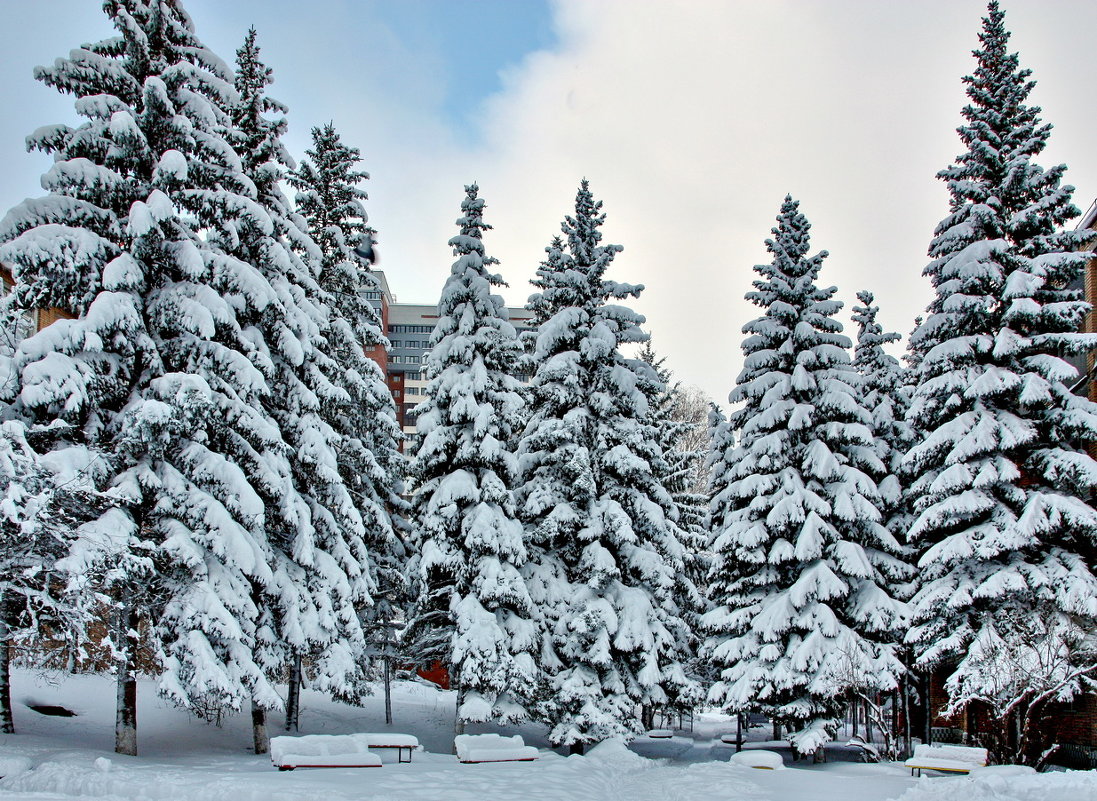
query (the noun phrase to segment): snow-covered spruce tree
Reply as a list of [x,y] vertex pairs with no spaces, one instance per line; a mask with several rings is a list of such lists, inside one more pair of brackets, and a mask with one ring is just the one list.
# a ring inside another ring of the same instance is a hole
[[[902,479],[901,464],[907,450],[914,442],[913,431],[905,419],[909,404],[910,391],[905,378],[906,373],[899,361],[884,350],[884,345],[901,340],[899,333],[885,332],[877,320],[879,309],[871,292],[861,291],[856,295],[862,306],[853,306],[851,316],[858,330],[853,363],[862,380],[861,403],[871,414],[875,450],[883,469],[874,475],[880,494],[879,507],[885,526],[900,545],[899,559],[881,565],[881,573],[888,583],[888,592],[896,599],[907,601],[913,591],[913,571],[911,551],[905,546],[906,534],[912,522]],[[886,711],[872,685],[851,687],[851,703],[855,711],[858,705],[864,704],[867,722],[876,724],[884,739],[884,750],[887,758],[896,758],[903,749],[909,752],[909,745],[886,721]],[[909,710],[911,667],[910,649],[900,648],[897,652],[907,669],[902,677],[900,691],[891,698],[893,703]],[[893,631],[895,642],[901,642],[906,632],[906,608],[903,616]]]
[[297,190],[297,207],[321,253],[319,283],[331,317],[326,330],[327,353],[336,361],[338,372],[332,379],[341,397],[324,414],[341,439],[338,468],[353,497],[364,524],[373,603],[361,612],[371,653],[382,660],[385,678],[386,710],[390,710],[388,680],[396,654],[395,629],[408,599],[404,574],[407,503],[402,497],[407,466],[400,449],[403,438],[394,403],[379,365],[366,355],[369,348],[387,345],[380,318],[367,296],[379,286],[368,268],[368,259],[373,257],[373,237],[362,202],[367,195],[358,185],[369,175],[354,168],[360,160],[359,150],[344,145],[331,123],[312,131],[313,147],[288,180]]
[[[266,397],[266,407],[279,427],[289,449],[292,492],[265,499],[267,535],[272,547],[274,582],[267,593],[257,588],[256,601],[265,614],[263,665],[273,681],[290,674],[286,721],[297,722],[301,659],[307,655],[313,688],[349,697],[356,695],[366,663],[366,649],[360,611],[372,606],[370,560],[362,511],[338,464],[348,433],[342,423],[352,399],[345,385],[361,380],[330,355],[331,303],[318,284],[322,252],[307,233],[305,220],[292,212],[278,182],[294,166],[280,139],[285,129],[284,107],[266,95],[272,72],[261,62],[254,27],[237,53],[236,87],[240,97],[233,109],[234,143],[248,178],[254,183],[257,201],[267,213],[270,225],[239,230],[235,250],[268,279],[280,298],[276,314],[271,307],[254,321],[268,350],[255,360],[277,391]],[[253,708],[257,749],[265,749],[263,709]]]
[[0,258],[13,265],[17,308],[59,307],[72,315],[24,341],[15,355],[10,412],[44,433],[33,444],[57,463],[90,451],[102,478],[98,487],[117,503],[78,544],[72,563],[100,570],[113,604],[119,704],[116,749],[136,753],[136,634],[143,636],[161,668],[159,690],[173,702],[237,708],[249,698],[272,708],[282,702],[255,658],[260,617],[251,593],[272,581],[263,498],[284,488],[284,442],[262,404],[271,389],[254,359],[266,350],[258,331],[244,323],[279,303],[271,285],[250,265],[220,248],[240,228],[265,225],[237,156],[225,138],[235,97],[230,70],[196,38],[192,23],[176,1],[114,0],[103,5],[119,35],[80,48],[35,73],[40,80],[76,97],[76,110],[87,120],[74,129],[60,124],[37,130],[28,145],[53,154],[55,163],[42,179],[49,196],[20,203],[0,224]]
[[[73,538],[72,531],[80,522],[62,496],[77,499],[84,487],[59,488],[53,474],[38,458],[26,439],[27,431],[22,421],[8,420],[0,424],[0,733],[11,734],[15,731],[11,692],[10,669],[13,655],[34,651],[46,639],[65,646],[52,651],[51,655],[72,658],[72,650],[83,639],[87,606],[79,602],[79,596],[66,592],[66,576],[58,571],[56,562],[64,557]],[[79,514],[85,511],[81,504],[75,509]]]
[[[1097,467],[1082,445],[1097,438],[1097,406],[1069,390],[1078,375],[1063,357],[1086,352],[1097,344],[1093,336],[1076,333],[1088,306],[1071,287],[1088,259],[1080,250],[1087,234],[1061,229],[1078,212],[1071,202],[1072,187],[1060,185],[1065,165],[1045,170],[1033,161],[1046,146],[1051,126],[1040,122],[1040,109],[1026,102],[1034,84],[1009,49],[1003,12],[994,1],[984,19],[974,74],[965,78],[969,100],[959,134],[967,149],[940,175],[951,194],[950,214],[937,226],[926,270],[936,294],[911,344],[921,358],[908,420],[927,435],[906,456],[916,517],[909,538],[920,552],[918,592],[913,599],[910,636],[921,666],[944,672],[951,713],[978,701],[998,724],[983,736],[997,759],[1037,763],[1053,728],[1045,723],[1051,705],[1092,689],[1097,673],[1097,583],[1093,574],[1097,513],[1089,503],[1097,477]],[[1021,682],[996,680],[995,672],[1025,677]]]
[[705,464],[708,475],[708,504],[705,527],[708,531],[721,530],[725,527],[728,514],[733,511],[733,506],[729,505],[729,497],[725,491],[729,483],[730,467],[733,462],[735,447],[734,433],[730,423],[720,407],[714,403],[709,403],[707,432],[708,442]]
[[520,458],[524,474],[519,498],[528,533],[527,585],[547,633],[541,660],[547,674],[547,696],[541,710],[552,742],[581,750],[585,744],[638,731],[635,707],[683,704],[696,687],[685,675],[679,646],[689,638],[675,599],[675,583],[684,570],[680,530],[676,524],[674,501],[656,477],[664,460],[640,384],[659,381],[649,364],[622,356],[620,346],[644,341],[641,316],[614,301],[637,296],[643,288],[610,280],[604,274],[621,246],[600,244],[604,215],[584,179],[577,195],[575,213],[563,222],[567,253],[552,248],[534,283],[541,291],[530,306],[544,310],[534,355],[537,365],[529,390],[531,418],[521,439]]
[[519,569],[525,560],[524,529],[516,514],[513,491],[518,476],[514,445],[522,424],[523,406],[519,384],[513,374],[520,347],[502,298],[491,290],[504,284],[500,276],[489,271],[499,261],[485,255],[482,234],[491,227],[483,221],[484,203],[475,184],[466,187],[459,233],[449,241],[456,257],[441,295],[426,368],[429,382],[417,419],[418,447],[411,466],[415,485],[413,507],[418,543],[418,585],[424,589],[420,608],[409,623],[408,634],[442,642],[441,658],[458,693],[457,728],[470,721],[516,722],[528,716],[526,705],[536,682],[537,628],[532,619],[532,603]]
[[[879,307],[873,305],[874,297],[871,292],[861,291],[856,296],[863,305],[852,307],[852,320],[858,328],[853,365],[862,378],[860,403],[871,415],[875,450],[884,470],[875,476],[880,496],[879,508],[886,527],[901,545],[912,522],[904,497],[904,487],[900,477],[902,460],[914,440],[913,430],[905,420],[910,402],[908,389],[905,385],[903,368],[899,361],[884,350],[884,345],[902,339],[897,332],[885,332],[877,320]],[[913,573],[904,549],[902,562],[888,564],[884,569],[894,597],[909,600]]]
[[790,744],[801,753],[813,753],[834,736],[839,712],[851,687],[866,683],[881,691],[893,689],[902,668],[894,655],[893,636],[902,607],[888,595],[883,567],[892,563],[899,546],[882,524],[879,491],[872,477],[884,468],[874,450],[870,413],[859,403],[860,381],[848,358],[849,341],[834,316],[842,304],[832,299],[836,290],[815,285],[825,252],[809,257],[809,225],[793,199],[785,198],[768,246],[773,262],[754,267],[761,277],[746,297],[764,310],[764,315],[744,326],[745,364],[729,400],[739,406],[729,419],[739,445],[713,465],[725,464],[726,476],[713,478],[718,491],[713,503],[713,558],[709,595],[715,608],[706,614],[707,652],[721,679],[710,689],[709,700],[733,711],[759,710],[788,727]]
[[[677,522],[682,546],[683,572],[674,590],[676,604],[687,625],[687,639],[680,643],[680,660],[694,677],[698,672],[696,661],[700,617],[707,609],[703,590],[708,571],[707,554],[708,537],[705,524],[707,497],[694,491],[693,484],[697,469],[696,463],[702,461],[704,454],[694,446],[696,421],[686,418],[683,412],[684,397],[680,385],[665,364],[665,358],[658,357],[649,340],[640,347],[639,358],[651,367],[657,381],[640,380],[639,385],[648,400],[649,423],[655,433],[664,458],[651,463],[653,472],[674,503],[674,518]],[[646,728],[652,728],[654,708],[646,708],[643,722]]]
[[[727,524],[728,518],[736,508],[735,498],[727,490],[730,479],[730,467],[734,463],[735,439],[731,425],[723,411],[715,402],[709,402],[706,433],[707,443],[704,464],[707,476],[706,487],[707,504],[703,524],[706,533],[705,554],[706,575],[703,579],[704,594],[707,604],[715,597],[722,597],[735,579],[734,564],[726,562],[719,576],[715,577],[712,569],[712,548],[715,532],[723,531]],[[703,639],[698,649],[698,673],[703,677],[705,686],[710,686],[718,679],[719,670],[715,668],[706,651],[706,644]],[[705,623],[703,617],[699,624],[700,634],[704,635]],[[719,582],[714,587],[709,584],[714,578]]]

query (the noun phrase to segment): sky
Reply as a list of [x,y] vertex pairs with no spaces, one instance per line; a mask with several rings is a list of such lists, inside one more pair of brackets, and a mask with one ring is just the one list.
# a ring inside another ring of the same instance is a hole
[[[381,265],[399,302],[435,302],[454,258],[448,246],[466,183],[478,182],[493,229],[485,238],[488,253],[500,259],[507,303],[522,305],[532,290],[528,283],[585,176],[605,208],[604,241],[623,245],[609,277],[647,287],[635,304],[676,378],[724,402],[741,367],[741,327],[760,312],[745,300],[783,197],[791,192],[811,222],[814,248],[830,251],[820,277],[849,305],[861,288],[875,292],[883,325],[906,335],[931,297],[921,272],[934,227],[947,212],[947,192],[934,176],[962,151],[955,132],[965,100],[961,78],[971,70],[984,3],[974,0],[484,0],[184,0],[201,38],[228,62],[251,24],[257,26],[263,58],[276,72],[271,94],[289,106],[290,152],[303,156],[312,127],[332,120],[346,142],[362,151],[371,224],[379,231]],[[1091,79],[1097,74],[1097,4],[1089,0],[1003,0],[1012,45],[1039,82],[1031,97],[1055,128],[1041,165],[1065,164],[1081,212],[1097,198],[1097,142]],[[33,81],[32,68],[112,31],[93,0],[0,0],[0,212],[35,194],[48,158],[24,152],[23,138],[41,125],[76,121],[70,99]]]

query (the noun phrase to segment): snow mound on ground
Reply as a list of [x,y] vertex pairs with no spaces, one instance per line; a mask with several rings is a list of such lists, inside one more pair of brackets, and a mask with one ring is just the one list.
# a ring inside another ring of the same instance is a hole
[[1061,799],[1075,801],[1097,801],[1097,773],[1086,771],[1069,771],[1071,772],[1039,774],[1026,776],[985,774],[967,777],[946,777],[924,778],[915,786],[899,797],[898,801],[952,801],[961,797],[966,801],[1047,801],[1051,799]]
[[733,754],[729,759],[730,763],[758,769],[779,770],[784,769],[783,759],[779,753],[772,751],[760,749],[749,749]]
[[585,754],[585,758],[606,764],[624,768],[646,767],[652,764],[648,759],[629,750],[626,741],[621,738],[610,738],[594,746]]
[[12,776],[30,770],[32,763],[28,757],[15,755],[0,755],[0,777]]

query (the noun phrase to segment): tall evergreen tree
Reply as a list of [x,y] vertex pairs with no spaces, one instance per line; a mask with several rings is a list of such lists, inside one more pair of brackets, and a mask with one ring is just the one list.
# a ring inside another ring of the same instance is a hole
[[706,516],[706,528],[709,532],[721,530],[726,526],[729,514],[735,511],[732,496],[727,493],[731,466],[733,462],[735,450],[734,432],[726,416],[717,404],[710,403],[708,417],[708,446],[705,462],[708,474],[708,508]]
[[[904,497],[904,487],[901,478],[901,461],[914,440],[913,431],[905,419],[909,408],[909,393],[904,381],[904,371],[899,361],[884,350],[884,345],[901,340],[900,334],[885,331],[877,320],[879,309],[871,292],[861,291],[856,296],[863,305],[852,307],[852,319],[858,328],[853,364],[862,379],[860,400],[862,405],[871,413],[874,448],[884,470],[874,476],[880,495],[879,506],[885,525],[897,542],[903,543],[912,520]],[[889,563],[884,572],[889,581],[892,594],[899,598],[908,599],[913,569],[906,563],[905,548],[903,562]],[[897,640],[904,633],[896,630]]]
[[255,656],[262,626],[252,589],[272,583],[263,498],[285,490],[285,443],[263,405],[272,388],[256,364],[267,346],[248,322],[277,307],[279,298],[263,275],[222,247],[242,230],[267,224],[226,136],[235,95],[231,73],[196,37],[192,23],[176,1],[109,0],[103,6],[120,35],[79,48],[36,73],[38,79],[75,98],[82,125],[42,127],[28,139],[30,147],[52,153],[56,162],[42,179],[49,196],[20,203],[0,224],[0,258],[14,266],[16,309],[58,307],[74,315],[25,340],[13,358],[17,377],[7,397],[10,412],[44,434],[34,444],[59,464],[93,453],[101,489],[118,505],[99,518],[99,536],[79,536],[73,562],[103,565],[104,589],[113,599],[119,706],[116,749],[136,753],[135,655],[138,634],[146,637],[162,668],[159,691],[184,707],[199,703],[236,708],[249,699],[269,708],[282,703]]
[[66,573],[57,565],[66,555],[73,539],[73,532],[87,511],[79,499],[90,487],[90,482],[77,476],[66,476],[60,480],[42,462],[27,441],[27,429],[21,420],[8,420],[0,424],[0,734],[14,734],[15,726],[11,694],[11,668],[13,657],[25,649],[30,652],[46,638],[66,646],[53,653],[71,656],[85,638],[88,605],[80,603],[80,593],[68,592]]
[[541,661],[548,674],[547,702],[542,711],[550,726],[550,741],[581,750],[584,744],[638,730],[634,707],[671,705],[694,688],[680,661],[679,644],[687,640],[682,614],[675,601],[675,583],[685,566],[673,499],[656,478],[664,458],[652,427],[642,383],[659,383],[649,364],[622,356],[620,346],[644,341],[641,316],[614,301],[637,296],[643,288],[606,279],[605,272],[621,246],[601,244],[604,215],[584,179],[577,195],[575,213],[562,223],[567,252],[551,247],[534,283],[542,291],[529,302],[542,319],[534,353],[537,366],[529,391],[531,415],[519,449],[524,472],[520,500],[530,542],[527,583],[548,635]]
[[1072,187],[1060,185],[1065,165],[1045,170],[1034,161],[1045,148],[1051,129],[1027,101],[1034,82],[1008,47],[1009,36],[998,2],[991,2],[982,27],[974,74],[965,78],[969,100],[959,132],[966,149],[939,177],[947,182],[951,198],[949,215],[937,226],[926,271],[936,295],[911,343],[921,357],[909,420],[927,436],[910,450],[904,463],[912,475],[915,521],[909,536],[920,552],[919,589],[912,602],[913,624],[908,637],[924,667],[944,671],[951,712],[980,701],[999,724],[992,746],[999,758],[1038,762],[1049,728],[1042,723],[1050,702],[1067,700],[1091,685],[1097,672],[1097,584],[1092,568],[1097,547],[1097,512],[1090,506],[1097,468],[1081,444],[1097,438],[1097,407],[1067,390],[1077,371],[1063,358],[1092,349],[1097,339],[1076,332],[1088,307],[1072,287],[1088,257],[1080,250],[1087,234],[1061,229],[1078,212],[1071,202]]
[[439,302],[439,315],[427,361],[428,388],[417,418],[418,446],[413,463],[415,520],[419,539],[419,583],[424,589],[419,616],[408,625],[409,636],[426,636],[425,648],[413,647],[414,653],[442,659],[458,692],[457,726],[469,721],[517,722],[525,717],[536,679],[537,629],[533,621],[532,603],[519,570],[525,560],[524,529],[516,514],[513,494],[518,468],[513,448],[522,423],[523,404],[517,379],[512,375],[521,349],[501,297],[491,291],[504,283],[499,275],[488,270],[499,262],[485,255],[482,233],[492,227],[483,221],[484,203],[475,184],[466,187],[459,233],[449,241],[456,257]]
[[369,175],[354,168],[360,160],[359,150],[344,145],[331,123],[312,131],[313,147],[289,179],[298,190],[297,207],[306,222],[308,231],[321,250],[319,282],[330,316],[326,332],[327,352],[337,362],[338,374],[332,379],[341,394],[324,415],[341,439],[338,469],[352,495],[365,527],[364,540],[368,549],[373,605],[362,611],[367,638],[375,654],[383,660],[386,677],[390,675],[394,643],[394,630],[406,604],[407,588],[404,574],[407,503],[402,497],[407,466],[400,449],[403,438],[392,397],[380,367],[366,355],[366,348],[387,345],[379,315],[369,300],[379,287],[369,268],[373,239],[362,202],[367,195],[358,185]]
[[710,700],[734,711],[759,710],[790,728],[789,740],[799,752],[814,752],[834,735],[843,698],[852,686],[867,684],[879,690],[893,689],[901,669],[890,640],[901,609],[887,593],[883,571],[899,548],[882,523],[879,492],[872,476],[883,469],[873,449],[871,417],[858,400],[860,382],[848,359],[849,342],[834,316],[841,304],[832,298],[836,290],[815,285],[825,252],[809,257],[809,225],[794,200],[786,197],[767,247],[774,260],[754,268],[761,277],[746,297],[764,310],[763,316],[744,326],[745,364],[729,400],[742,406],[729,418],[740,443],[726,459],[727,473],[714,503],[713,558],[709,593],[715,608],[703,619],[709,634],[706,651],[722,676],[709,693]]
[[[707,497],[694,491],[693,485],[698,463],[703,457],[702,452],[691,448],[694,421],[684,418],[681,407],[684,402],[682,390],[665,364],[665,359],[657,356],[649,338],[639,350],[640,360],[651,367],[658,381],[653,384],[641,379],[639,385],[648,402],[649,420],[664,458],[651,463],[656,478],[671,497],[682,546],[683,572],[676,584],[674,592],[677,607],[686,623],[688,639],[679,643],[681,663],[688,665],[691,676],[699,671],[695,662],[699,644],[698,634],[700,617],[707,608],[703,591],[708,573],[707,555],[708,537],[705,524]],[[645,726],[652,727],[649,708]]]
[[[354,697],[360,688],[367,656],[360,611],[371,607],[373,584],[362,509],[339,466],[347,432],[340,426],[358,377],[351,374],[330,354],[331,304],[318,284],[322,254],[305,229],[305,220],[291,211],[278,183],[294,165],[280,139],[286,125],[283,106],[266,95],[272,71],[261,62],[254,27],[237,53],[235,84],[240,97],[233,108],[234,144],[270,225],[240,231],[235,245],[240,255],[268,278],[279,297],[278,315],[268,312],[254,321],[269,347],[259,364],[276,391],[267,397],[266,406],[282,432],[292,456],[289,463],[292,491],[265,499],[267,534],[273,549],[273,590],[255,593],[268,625],[263,651],[265,668],[273,680],[289,673],[287,720],[296,724],[301,660],[307,655],[313,688]],[[254,709],[257,748],[265,750],[263,709]]]

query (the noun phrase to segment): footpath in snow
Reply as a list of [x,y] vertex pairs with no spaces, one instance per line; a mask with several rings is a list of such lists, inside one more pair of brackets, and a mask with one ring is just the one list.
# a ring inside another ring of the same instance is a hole
[[[248,715],[233,716],[218,727],[190,717],[157,698],[151,682],[142,682],[139,697],[139,758],[113,755],[113,683],[105,676],[51,677],[17,670],[14,681],[17,735],[0,736],[0,799],[134,801],[295,801],[304,799],[390,801],[658,801],[944,801],[1097,801],[1097,773],[1079,772],[1016,777],[990,776],[978,779],[952,776],[912,778],[902,766],[836,762],[820,765],[795,764],[779,771],[764,771],[727,763],[733,749],[718,743],[730,722],[721,715],[701,716],[691,737],[679,735],[663,741],[641,739],[628,748],[621,742],[604,743],[582,756],[562,756],[548,749],[543,730],[531,725],[502,733],[521,733],[526,742],[541,748],[536,762],[463,765],[452,754],[453,695],[425,684],[399,681],[394,687],[394,731],[416,735],[426,750],[415,752],[412,763],[364,769],[336,768],[277,772],[267,756],[251,754]],[[372,697],[364,708],[338,704],[306,691],[300,733],[385,732],[381,697]],[[29,709],[28,704],[59,704],[77,713],[74,718],[46,717]],[[271,735],[281,734],[278,716],[272,717]]]

